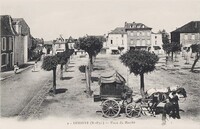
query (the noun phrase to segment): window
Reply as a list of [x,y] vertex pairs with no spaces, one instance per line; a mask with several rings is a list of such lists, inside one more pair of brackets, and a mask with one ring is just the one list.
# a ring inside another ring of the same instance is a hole
[[111,44],[113,44],[113,40],[111,40]]
[[131,32],[131,36],[133,36],[133,32]]
[[188,39],[188,35],[186,34],[185,33],[184,39],[187,40]]
[[157,41],[155,41],[155,45],[157,45]]
[[147,40],[147,44],[150,44],[150,40]]
[[2,50],[6,50],[6,38],[4,36],[2,39],[2,47],[1,45],[2,49]]
[[139,36],[139,32],[137,32],[137,36]]
[[1,63],[2,67],[4,65],[6,65],[7,61],[6,54],[5,53],[1,55]]
[[133,44],[133,39],[131,39],[131,44]]
[[157,39],[157,36],[155,36],[155,39]]
[[122,33],[121,37],[122,35],[122,39],[124,35]]
[[147,32],[147,36],[150,36],[150,32]]
[[9,50],[13,50],[13,38],[11,37],[9,37]]
[[192,39],[194,40],[195,39],[195,35],[193,33],[192,35]]
[[143,46],[147,45],[145,44],[145,40],[143,38],[142,42],[142,46]]
[[59,48],[61,48],[61,44],[59,44]]
[[122,41],[122,45],[124,45],[123,39]]
[[138,38],[137,42],[137,46],[140,46],[140,40]]

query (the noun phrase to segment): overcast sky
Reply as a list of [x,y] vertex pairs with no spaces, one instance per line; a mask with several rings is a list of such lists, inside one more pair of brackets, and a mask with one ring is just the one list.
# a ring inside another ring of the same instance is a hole
[[92,35],[100,35],[105,34],[117,27],[123,27],[125,22],[134,22],[143,23],[148,26],[153,28],[153,32],[156,32],[160,29],[165,29],[169,32],[191,21],[200,21],[200,0],[0,0],[0,15],[10,15],[14,18],[24,18],[27,23],[31,29],[31,34],[35,37],[39,38],[43,38],[46,40],[51,40],[57,38],[61,33],[65,39],[71,36],[76,38],[85,34]]

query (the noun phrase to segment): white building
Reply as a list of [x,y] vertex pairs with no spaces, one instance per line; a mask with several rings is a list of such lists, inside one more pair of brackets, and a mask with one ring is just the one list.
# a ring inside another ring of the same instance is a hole
[[162,34],[160,33],[153,33],[152,31],[151,36],[151,47],[150,51],[155,53],[156,54],[164,54],[164,50],[162,48],[163,43],[162,40]]
[[117,28],[108,34],[108,37],[106,45],[108,48],[108,52],[106,53],[112,54],[116,54],[120,52],[119,50],[120,48],[124,50],[120,51],[123,53],[127,51],[128,46],[127,45],[127,33],[125,31],[124,27],[117,27]]
[[66,50],[66,46],[67,44],[63,38],[62,37],[61,35],[59,39],[58,37],[57,39],[53,41],[52,50],[53,48],[53,55],[58,54],[56,53],[62,52]]

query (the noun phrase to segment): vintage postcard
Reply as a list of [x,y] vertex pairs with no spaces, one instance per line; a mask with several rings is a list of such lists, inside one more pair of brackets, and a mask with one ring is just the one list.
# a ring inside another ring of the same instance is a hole
[[1,24],[0,43],[0,92],[0,110],[0,129],[41,129],[92,128],[131,128],[142,129],[151,128],[158,129],[163,128],[200,129],[200,123],[200,23],[200,0],[0,0],[0,18]]

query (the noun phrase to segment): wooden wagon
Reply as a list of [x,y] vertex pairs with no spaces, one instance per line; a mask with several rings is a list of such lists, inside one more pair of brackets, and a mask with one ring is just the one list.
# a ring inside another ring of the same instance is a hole
[[126,81],[122,75],[121,75],[117,72],[116,71],[113,75],[105,77],[100,77],[99,82],[100,90],[100,94],[98,95],[94,95],[94,102],[102,101],[100,102],[102,102],[101,107],[102,105],[102,110],[103,116],[108,117],[117,117],[122,110],[123,109],[128,117],[131,117],[138,114],[139,109],[137,108],[136,104],[132,104],[134,103],[132,97],[132,91],[129,87],[125,85]]

